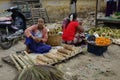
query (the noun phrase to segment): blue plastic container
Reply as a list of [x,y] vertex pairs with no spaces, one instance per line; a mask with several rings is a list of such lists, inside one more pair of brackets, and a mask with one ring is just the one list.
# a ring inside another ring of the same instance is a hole
[[87,46],[87,51],[96,55],[99,56],[103,55],[103,53],[107,51],[108,46],[96,46],[98,45],[88,43]]

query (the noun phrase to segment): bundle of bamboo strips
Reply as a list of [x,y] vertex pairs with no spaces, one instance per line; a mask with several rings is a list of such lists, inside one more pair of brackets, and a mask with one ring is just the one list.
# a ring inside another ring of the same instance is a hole
[[28,59],[24,58],[24,56],[22,55],[11,54],[10,56],[13,61],[15,64],[19,72],[19,73],[15,79],[16,80],[64,80],[63,77],[63,73],[56,68],[56,67],[45,65],[36,65],[34,61],[30,58],[27,52],[25,50],[24,54],[25,53]]

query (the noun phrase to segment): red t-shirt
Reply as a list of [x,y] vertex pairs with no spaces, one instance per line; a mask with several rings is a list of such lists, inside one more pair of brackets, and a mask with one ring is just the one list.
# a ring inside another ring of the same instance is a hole
[[76,33],[77,28],[79,24],[80,23],[76,21],[72,21],[68,24],[67,28],[63,29],[63,33],[62,38],[63,40],[68,41],[73,40]]

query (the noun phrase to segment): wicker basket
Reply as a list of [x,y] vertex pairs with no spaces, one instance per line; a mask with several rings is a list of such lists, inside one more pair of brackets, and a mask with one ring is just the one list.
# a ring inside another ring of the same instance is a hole
[[53,34],[55,35],[48,35],[48,39],[47,44],[53,46],[60,46],[61,44],[61,35],[57,34]]

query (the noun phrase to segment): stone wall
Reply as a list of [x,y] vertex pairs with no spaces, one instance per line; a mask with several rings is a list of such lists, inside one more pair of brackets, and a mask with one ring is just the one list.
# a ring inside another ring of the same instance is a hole
[[4,10],[9,8],[11,5],[11,4],[10,0],[0,0],[0,12]]
[[[70,14],[70,0],[42,0],[43,6],[44,7],[46,8],[49,16],[51,20],[62,20],[62,19]],[[84,17],[82,18],[87,17],[87,13],[92,12],[94,11],[95,13],[96,4],[96,0],[77,0],[77,9],[78,17]],[[105,4],[104,0],[101,0],[100,6],[100,10],[103,11],[105,10]]]

